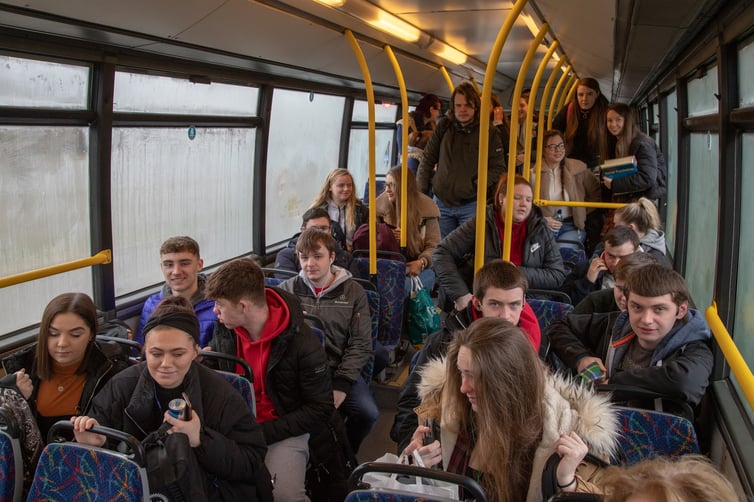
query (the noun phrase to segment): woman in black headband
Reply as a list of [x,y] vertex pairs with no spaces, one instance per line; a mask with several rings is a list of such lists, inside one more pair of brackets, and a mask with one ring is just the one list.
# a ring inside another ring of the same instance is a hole
[[[95,397],[89,416],[72,417],[77,442],[98,446],[104,445],[106,437],[87,431],[94,425],[100,424],[126,432],[141,440],[165,423],[169,424],[168,434],[184,433],[199,463],[206,476],[204,483],[208,500],[259,500],[255,479],[262,479],[266,470],[263,463],[266,447],[261,429],[242,397],[222,376],[195,361],[199,353],[199,324],[190,304],[182,297],[169,297],[161,302],[145,326],[145,362],[121,372]],[[168,411],[170,400],[182,398],[184,392],[191,404],[189,420],[175,419]]]

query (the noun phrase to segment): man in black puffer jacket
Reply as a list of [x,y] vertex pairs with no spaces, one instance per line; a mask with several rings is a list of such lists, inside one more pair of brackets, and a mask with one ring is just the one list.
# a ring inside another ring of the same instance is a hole
[[[206,289],[208,297],[214,299],[218,320],[210,346],[213,350],[240,357],[249,363],[254,374],[254,388],[257,406],[257,419],[262,428],[268,447],[265,462],[275,481],[274,500],[305,500],[305,469],[309,458],[309,436],[324,427],[334,411],[332,386],[325,352],[318,338],[304,322],[300,304],[295,296],[275,288],[265,288],[263,273],[254,261],[247,258],[226,263],[210,276]],[[234,371],[234,364],[230,363],[220,369]]]

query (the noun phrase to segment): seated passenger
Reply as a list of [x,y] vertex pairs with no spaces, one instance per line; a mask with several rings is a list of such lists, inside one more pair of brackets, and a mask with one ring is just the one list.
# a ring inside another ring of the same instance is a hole
[[628,467],[612,467],[605,471],[603,479],[606,502],[737,502],[741,501],[728,479],[712,465],[709,459],[700,455],[684,455],[672,458],[658,457],[640,462]]
[[636,252],[622,258],[615,268],[614,277],[614,288],[602,289],[593,292],[588,295],[573,308],[572,314],[581,314],[604,313],[622,311],[626,310],[625,296],[623,290],[626,280],[636,269],[647,264],[659,262],[652,254],[641,252]]
[[366,381],[360,374],[372,353],[371,330],[371,316],[367,298],[362,286],[353,280],[350,272],[334,264],[336,243],[330,234],[314,229],[308,229],[301,234],[296,247],[302,269],[298,276],[291,278],[280,284],[280,289],[296,295],[301,303],[301,308],[307,313],[318,316],[324,324],[326,338],[325,347],[330,368],[335,406],[347,417],[346,428],[350,445],[356,454],[362,441],[369,433],[379,417],[379,411]]
[[[598,179],[587,167],[585,163],[577,159],[565,158],[565,139],[559,130],[549,130],[544,132],[540,191],[539,195],[541,199],[558,201],[599,202],[602,197]],[[592,208],[561,206],[542,206],[542,210],[546,224],[553,232],[558,241],[567,240],[584,243],[586,238],[585,224],[587,220],[587,214],[591,212]],[[531,184],[536,183],[532,177]],[[560,219],[555,217],[560,214]],[[570,245],[566,243],[558,245]]]
[[[623,288],[628,312],[600,314],[569,314],[566,319],[550,326],[548,334],[553,351],[572,371],[579,372],[593,363],[597,363],[605,375],[601,383],[621,384],[635,387],[687,402],[693,407],[699,404],[707,387],[713,364],[713,357],[710,347],[711,334],[701,312],[689,307],[690,295],[683,277],[675,271],[659,264],[646,264],[629,275]],[[680,413],[676,406],[665,411]]]
[[[519,267],[526,277],[530,288],[551,289],[559,288],[565,277],[562,259],[553,235],[542,219],[540,209],[532,206],[532,186],[522,177],[516,175],[513,210],[510,261]],[[454,303],[455,310],[464,310],[473,297],[470,291],[473,273],[472,259],[475,248],[476,218],[472,218],[450,234],[439,243],[433,256],[435,273],[446,298]],[[493,204],[486,206],[484,262],[502,258],[507,178],[505,174],[498,182]]]
[[579,304],[589,293],[603,289],[611,289],[614,285],[614,275],[615,268],[623,257],[641,250],[638,235],[628,227],[615,227],[604,236],[604,249],[598,257],[577,264],[567,276],[561,290],[569,295],[573,304]]
[[31,409],[35,413],[43,441],[46,441],[48,429],[56,422],[89,410],[93,397],[114,375],[128,366],[127,358],[118,346],[95,342],[97,330],[97,309],[91,298],[83,293],[64,293],[54,298],[46,307],[41,321],[37,343],[14,353],[2,361],[6,374],[0,381],[0,386],[7,387],[15,386],[29,402]]
[[[277,255],[274,267],[278,269],[287,270],[297,273],[301,270],[300,264],[296,250],[296,244],[302,232],[309,228],[314,228],[329,233],[333,233],[330,217],[326,210],[321,208],[311,208],[306,211],[302,218],[302,222],[301,231],[292,237],[288,243],[287,247],[279,251]],[[335,265],[347,270],[351,269],[352,256],[338,244],[335,248]],[[286,275],[281,275],[277,278],[285,280],[290,277]]]
[[542,474],[546,461],[556,451],[562,456],[556,472],[557,483],[564,492],[600,492],[591,481],[598,471],[595,466],[581,462],[588,451],[603,458],[614,452],[618,431],[617,418],[606,398],[552,374],[546,369],[522,331],[503,319],[485,318],[474,322],[471,327],[459,333],[449,346],[447,359],[435,360],[423,368],[420,389],[422,404],[417,410],[421,422],[440,425],[432,443],[422,447],[423,436],[432,430],[426,426],[418,427],[406,452],[418,451],[427,467],[440,464],[447,471],[472,477],[482,485],[490,501],[542,501]]
[[531,343],[535,351],[539,351],[541,339],[540,327],[537,318],[525,299],[527,284],[526,278],[519,269],[509,262],[497,259],[486,263],[477,273],[474,279],[474,295],[472,300],[464,310],[451,312],[446,319],[441,330],[429,336],[423,348],[418,354],[414,368],[404,383],[399,397],[397,411],[391,431],[391,438],[398,444],[399,452],[407,446],[418,424],[415,409],[421,402],[418,392],[418,386],[421,380],[420,371],[430,360],[445,356],[448,345],[459,331],[467,328],[475,320],[485,317],[498,317],[520,327]]
[[[266,288],[262,271],[252,259],[244,258],[225,263],[207,281],[207,297],[214,299],[218,320],[211,345],[217,351],[242,358],[250,364],[254,375],[254,387],[257,409],[257,418],[268,446],[265,462],[275,481],[275,501],[304,501],[306,468],[309,458],[309,436],[325,425],[334,412],[332,386],[325,352],[319,340],[304,321],[300,304],[295,296],[276,288]],[[220,369],[235,371],[234,363],[220,363]]]
[[347,169],[337,168],[329,173],[317,196],[309,208],[323,208],[328,212],[333,226],[333,235],[342,248],[348,252],[352,252],[353,236],[357,228],[361,225],[368,222],[368,208],[357,198],[352,175]]
[[201,272],[203,265],[198,244],[193,238],[186,236],[178,236],[167,239],[160,247],[160,264],[166,282],[161,290],[148,298],[143,307],[137,334],[136,341],[143,344],[144,339],[143,328],[159,303],[168,296],[180,296],[186,298],[192,304],[200,324],[200,335],[199,342],[201,347],[206,347],[213,331],[216,315],[213,310],[214,303],[205,297],[204,291],[206,278]]
[[666,255],[666,245],[664,232],[662,231],[659,213],[653,202],[643,197],[615,210],[613,214],[613,222],[615,226],[629,226],[639,237],[641,246],[645,253],[652,254],[662,265],[672,266]]
[[[415,176],[409,172],[407,178],[407,202],[408,200],[406,243],[405,255],[406,259],[406,275],[411,276],[419,276],[424,286],[431,290],[435,282],[435,274],[432,270],[432,255],[440,239],[439,210],[435,202],[417,189]],[[401,187],[402,171],[400,167],[394,167],[386,175],[385,192],[376,199],[377,216],[382,218],[384,222],[396,227],[393,231],[397,242],[400,243],[401,229]],[[408,286],[406,290],[411,291]]]
[[[169,434],[184,433],[206,478],[202,482],[207,491],[207,500],[269,500],[254,482],[258,479],[271,479],[264,465],[265,443],[262,431],[239,393],[220,374],[195,362],[199,352],[199,323],[187,299],[177,296],[169,296],[157,306],[144,328],[146,361],[121,372],[96,396],[87,415],[72,417],[76,439],[80,443],[103,447],[106,437],[89,431],[93,425],[102,425],[123,431],[141,440],[149,433],[158,429],[166,422],[170,425]],[[187,394],[192,407],[190,420],[176,419],[168,412],[168,402],[181,396]]]

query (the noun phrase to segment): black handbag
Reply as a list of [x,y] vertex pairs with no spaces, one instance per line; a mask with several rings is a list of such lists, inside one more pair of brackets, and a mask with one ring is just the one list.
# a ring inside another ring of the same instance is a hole
[[208,493],[206,485],[206,478],[191,447],[187,436],[182,433],[166,434],[171,425],[165,422],[160,428],[147,436],[142,442],[145,452],[145,461],[150,490],[150,494],[160,494],[166,497],[171,502],[208,500]]

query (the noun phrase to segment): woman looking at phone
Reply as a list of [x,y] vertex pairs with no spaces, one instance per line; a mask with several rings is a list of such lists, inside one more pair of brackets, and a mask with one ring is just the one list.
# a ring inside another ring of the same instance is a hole
[[[167,422],[171,427],[167,434],[183,433],[187,436],[189,444],[206,476],[204,483],[210,500],[260,500],[254,481],[265,475],[264,457],[266,448],[261,429],[242,397],[222,376],[195,361],[199,353],[199,324],[190,304],[183,297],[169,296],[160,303],[144,327],[146,361],[131,367],[115,376],[95,398],[88,416],[72,417],[76,439],[80,443],[96,446],[104,446],[106,437],[88,431],[93,425],[101,425],[127,432],[141,440]],[[192,408],[187,408],[190,414],[187,420],[172,417],[169,411],[170,400],[183,397],[184,392],[189,398]]]
[[430,361],[421,371],[422,379],[419,389],[422,402],[417,411],[421,424],[430,419],[440,423],[440,437],[423,446],[423,437],[430,427],[419,426],[406,450],[409,454],[417,449],[427,467],[442,463],[444,470],[472,477],[481,483],[491,501],[501,502],[542,500],[542,472],[547,459],[556,451],[561,457],[556,474],[558,487],[565,492],[600,492],[593,482],[597,467],[581,463],[587,452],[600,456],[609,455],[615,447],[618,429],[616,416],[607,399],[550,373],[542,363],[523,332],[507,321],[497,318],[483,318],[472,323],[471,327],[459,333],[449,347],[447,359]]

